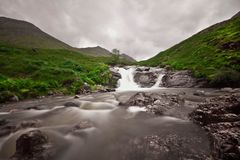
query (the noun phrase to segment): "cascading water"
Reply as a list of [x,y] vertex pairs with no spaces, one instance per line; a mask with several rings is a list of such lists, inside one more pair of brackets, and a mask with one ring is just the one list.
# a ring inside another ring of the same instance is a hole
[[117,91],[132,90],[136,90],[140,88],[136,82],[134,80],[134,76],[135,68],[132,67],[127,69],[123,68],[118,68],[118,71],[121,75],[121,79],[119,79],[118,84],[119,88],[118,86]]
[[162,86],[162,79],[164,76],[165,75],[160,73],[158,78],[156,82],[151,88],[158,88]]
[[161,73],[160,72],[158,78],[156,82],[152,87],[148,88],[143,88],[138,85],[134,80],[134,75],[136,71],[136,68],[134,67],[130,67],[128,68],[115,68],[121,76],[121,79],[119,79],[118,84],[118,88],[115,90],[120,91],[131,91],[142,90],[155,89],[159,89],[160,86],[161,88],[162,83],[162,79],[165,74]]

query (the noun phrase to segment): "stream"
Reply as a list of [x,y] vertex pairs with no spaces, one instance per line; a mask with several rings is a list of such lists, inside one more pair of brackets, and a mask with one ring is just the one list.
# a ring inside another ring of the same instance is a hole
[[[3,106],[0,115],[0,160],[14,159],[20,159],[25,156],[29,160],[33,155],[36,159],[67,160],[153,160],[184,160],[197,159],[202,160],[208,158],[210,150],[210,146],[208,138],[205,132],[198,126],[188,119],[188,114],[195,108],[197,103],[204,101],[205,97],[197,97],[192,95],[196,88],[165,88],[161,86],[163,74],[159,74],[156,84],[148,88],[141,88],[134,80],[135,67],[128,68],[116,68],[121,75],[116,92],[104,93],[96,93],[88,95],[84,95],[77,98],[62,96],[46,98],[41,100],[25,101],[14,104]],[[31,132],[34,135],[42,134],[47,137],[47,142],[40,146],[42,141],[37,140],[36,147],[32,147],[33,144],[31,140],[25,140],[30,144],[21,144],[20,140],[16,143],[17,139],[23,135]],[[30,155],[22,155],[25,145],[29,145],[33,148]],[[164,104],[163,110],[159,115],[159,109],[153,106],[160,106]],[[211,89],[205,89],[205,92],[214,94],[215,92]],[[149,105],[142,101],[143,98],[148,100]],[[39,133],[33,132],[38,130]]]

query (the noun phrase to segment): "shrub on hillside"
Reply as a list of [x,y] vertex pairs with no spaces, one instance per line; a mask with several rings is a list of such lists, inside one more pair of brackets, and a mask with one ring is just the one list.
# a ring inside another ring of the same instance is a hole
[[210,85],[213,87],[221,88],[222,87],[240,87],[240,72],[233,70],[222,70],[220,69],[217,73],[213,75],[211,82],[210,80]]

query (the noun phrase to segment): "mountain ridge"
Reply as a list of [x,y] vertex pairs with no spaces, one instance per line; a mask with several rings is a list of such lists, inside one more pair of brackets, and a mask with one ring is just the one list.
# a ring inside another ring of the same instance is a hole
[[[89,56],[100,57],[111,57],[112,53],[106,49],[100,46],[94,47],[79,48],[73,47],[64,42],[61,41],[47,33],[43,31],[35,25],[29,22],[23,20],[19,20],[11,18],[5,17],[0,17],[0,43],[6,44],[15,47],[31,48],[52,49],[66,49],[72,51],[73,51],[84,54]],[[132,57],[128,56],[122,56],[123,59],[128,60],[131,62],[134,62]]]

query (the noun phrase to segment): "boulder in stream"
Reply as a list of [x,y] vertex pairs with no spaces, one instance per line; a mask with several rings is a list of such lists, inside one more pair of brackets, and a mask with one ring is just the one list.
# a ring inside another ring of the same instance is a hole
[[14,155],[9,159],[12,160],[51,160],[53,156],[54,152],[53,144],[49,141],[49,139],[42,131],[38,130],[34,130],[23,134],[17,139],[16,144],[16,151]]

